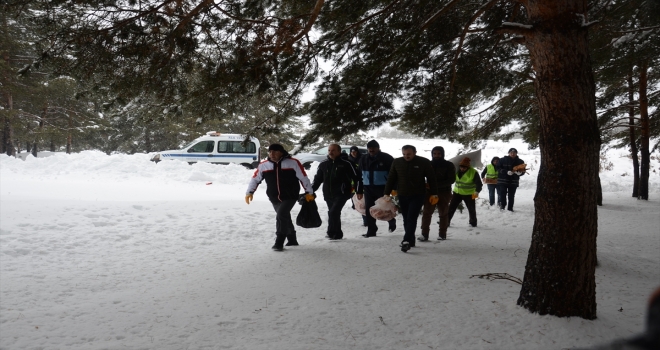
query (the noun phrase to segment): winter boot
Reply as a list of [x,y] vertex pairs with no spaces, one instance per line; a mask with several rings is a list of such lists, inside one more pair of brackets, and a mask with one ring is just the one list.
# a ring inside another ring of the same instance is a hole
[[272,249],[275,251],[283,251],[283,246],[281,245],[274,244],[276,245],[272,246]]
[[403,252],[407,252],[410,248],[410,246],[408,242],[407,241],[403,241],[400,246],[401,247],[401,251]]
[[394,232],[396,229],[396,222],[394,221],[390,221],[389,224],[389,229],[388,227],[389,232]]

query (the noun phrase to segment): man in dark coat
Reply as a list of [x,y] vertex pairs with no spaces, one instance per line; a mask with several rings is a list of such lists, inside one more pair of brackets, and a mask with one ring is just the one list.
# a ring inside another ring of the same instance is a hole
[[352,162],[356,167],[359,167],[359,163],[360,159],[362,156],[362,154],[357,146],[353,146],[350,148],[350,152],[348,156],[348,160]]
[[[517,151],[514,147],[508,150],[508,156],[505,156],[500,159],[496,166],[498,174],[497,191],[498,189],[500,210],[504,210],[505,208],[509,211],[513,212],[514,199],[517,188],[519,185],[519,178],[525,174],[520,171],[516,172],[512,171],[514,167],[524,164],[524,161],[517,156]],[[507,204],[507,199],[508,201],[508,207]]]
[[315,192],[323,183],[323,195],[328,207],[328,227],[327,232],[329,240],[338,240],[343,238],[343,232],[341,228],[341,212],[347,200],[351,198],[353,185],[359,199],[361,199],[363,193],[361,176],[352,162],[348,160],[348,156],[341,152],[341,147],[337,144],[330,144],[328,147],[328,157],[320,163],[312,184],[312,187]]
[[[387,198],[391,193],[395,185],[397,185],[400,210],[403,217],[404,229],[405,233],[401,245],[401,250],[405,252],[411,247],[415,247],[415,233],[418,217],[425,200],[429,201],[434,206],[438,203],[438,194],[437,183],[434,170],[431,161],[425,158],[417,156],[415,147],[411,145],[406,145],[402,147],[402,157],[394,160],[384,191],[384,194]],[[426,184],[428,184],[430,197],[427,198]]]
[[[418,238],[419,241],[429,241],[430,225],[433,214],[437,206],[440,221],[439,234],[438,240],[446,240],[447,228],[449,222],[448,217],[448,211],[449,203],[452,197],[452,190],[451,185],[455,182],[456,172],[455,167],[453,163],[445,160],[445,152],[442,146],[437,146],[432,149],[432,165],[435,173],[438,190],[438,201],[436,205],[432,205],[428,200],[424,201],[421,229],[421,237]],[[431,195],[427,193],[427,200]]]
[[[362,237],[375,237],[378,229],[375,219],[370,215],[370,209],[378,198],[382,197],[393,160],[392,156],[386,153],[380,151],[380,146],[376,140],[372,140],[367,143],[368,154],[360,157],[359,169],[362,174],[362,179],[364,187],[364,194],[367,225],[367,233]],[[392,232],[396,229],[396,218],[388,221],[389,227],[389,231]]]
[[246,193],[245,200],[248,205],[253,199],[253,194],[261,182],[265,179],[267,187],[266,193],[276,213],[276,236],[275,243],[272,249],[276,251],[282,251],[285,239],[287,240],[287,246],[298,246],[295,228],[291,219],[290,211],[298,200],[301,183],[306,191],[305,198],[308,202],[314,200],[314,191],[302,165],[297,159],[291,157],[281,144],[271,144],[268,149],[268,158],[259,164],[250,181]]
[[[363,155],[362,154],[357,146],[352,146],[350,149],[349,155],[348,156],[348,160],[355,164],[356,168],[361,175],[361,170],[360,172],[359,167],[360,159],[361,159]],[[362,215],[363,225],[363,226],[367,227],[367,219],[366,215]],[[352,205],[352,209],[355,209],[355,206],[353,202]]]

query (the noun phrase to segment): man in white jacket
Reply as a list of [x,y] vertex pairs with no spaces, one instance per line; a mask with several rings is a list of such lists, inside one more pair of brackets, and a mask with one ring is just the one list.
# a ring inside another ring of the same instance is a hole
[[281,144],[270,144],[268,151],[268,158],[259,164],[251,179],[246,192],[245,200],[248,205],[253,198],[253,194],[261,182],[265,179],[267,187],[266,193],[276,213],[276,236],[275,243],[272,249],[278,251],[282,251],[285,239],[287,240],[286,246],[298,246],[295,228],[292,221],[290,212],[297,201],[299,195],[301,183],[305,190],[305,198],[308,202],[314,200],[312,185],[301,163],[296,159],[291,157]]

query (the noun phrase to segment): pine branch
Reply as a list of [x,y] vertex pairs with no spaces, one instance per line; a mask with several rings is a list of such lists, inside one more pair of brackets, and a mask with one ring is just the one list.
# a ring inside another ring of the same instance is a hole
[[621,124],[617,124],[619,125],[612,125],[601,127],[600,130],[603,131],[616,128],[623,127],[628,128],[632,128],[641,129],[641,126],[639,125]]
[[492,0],[479,8],[466,24],[460,38],[459,43],[451,66],[452,74],[449,90],[451,96],[453,93],[456,77],[456,65],[459,57],[462,50],[463,44],[469,28],[483,13],[494,6],[499,0]]
[[658,29],[660,28],[660,24],[656,26],[647,27],[635,29],[622,31],[618,31],[615,33],[621,33],[621,34],[637,32],[642,31],[653,30]]
[[342,36],[347,32],[355,28],[359,27],[364,23],[373,18],[378,16],[387,11],[397,3],[401,0],[395,0],[389,4],[381,10],[376,12],[375,13],[364,18],[350,25],[335,36],[335,38],[338,38]]

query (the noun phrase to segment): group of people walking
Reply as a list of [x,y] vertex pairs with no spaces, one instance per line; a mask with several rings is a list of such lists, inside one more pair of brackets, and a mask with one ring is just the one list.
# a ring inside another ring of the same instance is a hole
[[[517,151],[513,148],[509,150],[509,155],[502,158],[495,157],[479,177],[469,158],[463,158],[457,170],[452,162],[445,160],[445,150],[439,146],[433,148],[431,160],[416,155],[417,151],[413,145],[403,145],[402,157],[394,159],[391,155],[381,151],[377,140],[367,142],[367,153],[363,155],[355,145],[350,150],[350,154],[342,153],[339,144],[329,144],[327,158],[320,163],[313,181],[309,180],[302,164],[294,158],[278,143],[269,146],[267,159],[260,163],[249,183],[245,198],[247,205],[252,201],[254,192],[262,181],[266,181],[267,188],[266,193],[276,213],[276,237],[273,250],[282,251],[285,240],[288,247],[298,245],[296,234],[290,212],[299,197],[300,187],[305,189],[303,197],[307,202],[315,200],[315,192],[321,187],[328,210],[327,239],[338,240],[343,238],[341,223],[341,211],[348,200],[354,195],[360,200],[364,199],[365,211],[362,224],[368,228],[362,236],[366,238],[377,236],[378,227],[369,210],[380,197],[391,202],[391,196],[397,196],[399,208],[403,221],[404,236],[399,247],[405,252],[416,245],[415,233],[420,212],[422,212],[421,236],[416,241],[428,241],[432,216],[437,208],[440,218],[438,240],[445,240],[451,220],[460,203],[464,201],[469,213],[469,225],[477,227],[477,221],[475,200],[483,186],[482,177],[488,186],[490,206],[494,205],[495,190],[498,194],[498,204],[501,209],[507,208],[512,212],[515,193],[522,172],[513,170],[516,166],[525,163],[517,157]],[[396,217],[388,222],[388,231],[396,231]]]

